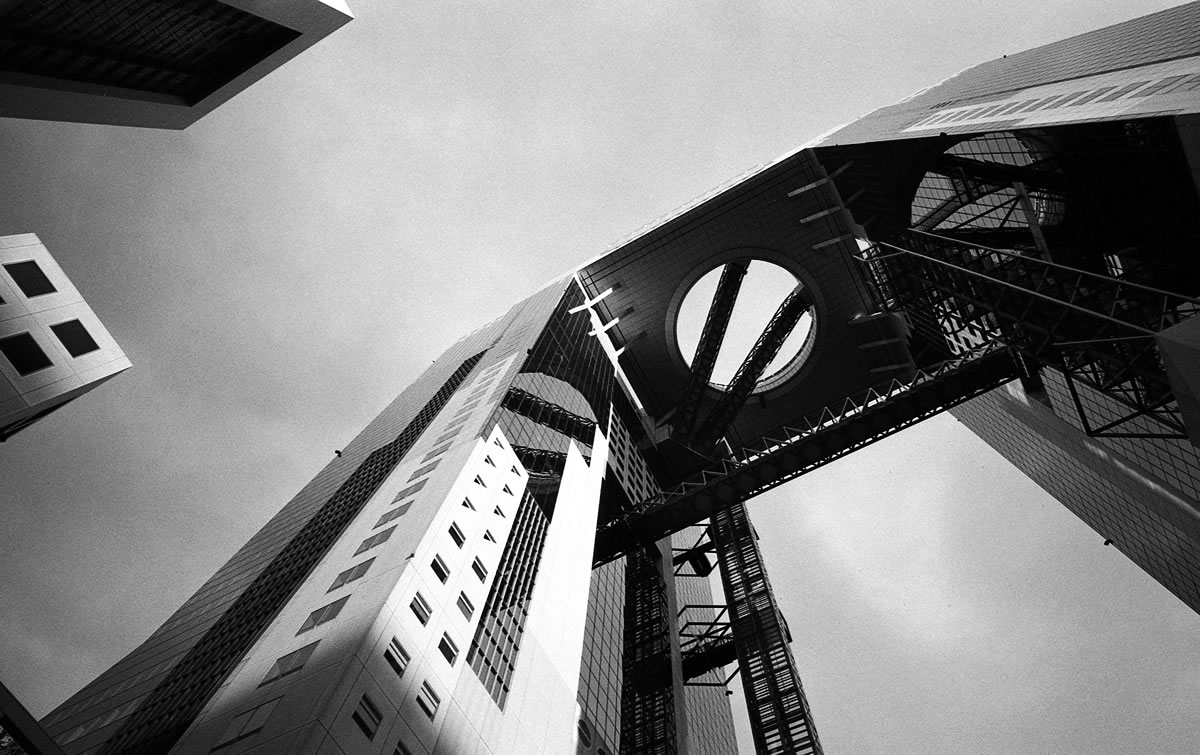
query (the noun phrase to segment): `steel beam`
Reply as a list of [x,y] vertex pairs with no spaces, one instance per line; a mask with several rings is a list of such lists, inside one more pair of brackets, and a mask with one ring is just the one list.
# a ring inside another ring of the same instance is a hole
[[773,360],[801,317],[812,305],[811,297],[801,284],[797,284],[780,305],[735,374],[730,384],[692,438],[692,446],[703,453],[718,441],[741,409],[761,378],[763,373]]
[[701,398],[709,382],[735,305],[742,282],[751,260],[735,260],[725,265],[709,308],[692,364],[688,382],[677,409],[673,424],[680,437],[685,439],[693,430]]
[[643,543],[649,543],[704,520],[720,509],[743,501],[1018,377],[1018,369],[1008,350],[993,342],[903,380],[898,379],[848,396],[838,405],[826,407],[744,447],[736,457],[721,461],[683,483],[639,504],[636,510],[598,530],[594,560],[597,566],[616,558]]

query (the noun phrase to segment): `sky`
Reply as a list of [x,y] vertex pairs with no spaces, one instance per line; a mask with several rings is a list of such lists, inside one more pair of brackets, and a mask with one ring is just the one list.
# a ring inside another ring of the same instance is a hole
[[[412,379],[453,341],[643,224],[828,130],[979,62],[1176,4],[1170,0],[955,2],[420,2],[352,0],[357,19],[182,133],[0,119],[0,234],[36,232],[132,360],[134,368],[0,446],[1,678],[37,716],[44,714],[143,640]],[[830,753],[1187,753],[1200,751],[1198,617],[945,414],[762,496],[750,505],[822,741]]]

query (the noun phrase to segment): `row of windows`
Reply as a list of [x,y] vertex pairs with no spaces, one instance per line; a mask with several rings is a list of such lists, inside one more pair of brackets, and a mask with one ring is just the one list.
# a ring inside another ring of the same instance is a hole
[[[23,332],[0,339],[0,351],[19,374],[25,376],[52,366],[52,361],[30,332]],[[51,325],[51,330],[71,356],[76,358],[98,350],[99,346],[83,324],[77,319]]]

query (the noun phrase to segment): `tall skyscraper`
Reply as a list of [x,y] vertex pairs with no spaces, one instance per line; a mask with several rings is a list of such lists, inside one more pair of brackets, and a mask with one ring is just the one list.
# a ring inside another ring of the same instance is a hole
[[5,0],[0,8],[0,116],[116,125],[179,129],[185,128],[349,21],[352,15],[343,0],[293,0],[286,2],[255,0]]
[[[724,686],[736,662],[758,753],[820,753],[813,722],[744,501],[949,408],[1191,606],[1196,607],[1196,474],[1198,309],[1196,119],[1200,102],[1200,4],[1191,4],[979,66],[835,132],[696,201],[554,282],[448,349],[148,640],[47,717],[45,726],[70,753],[248,752],[509,753],[724,753],[734,751]],[[736,370],[718,371],[742,286],[763,274],[784,280],[766,327],[742,346]],[[698,334],[679,324],[700,290],[708,291]],[[725,603],[713,606],[708,579],[716,571]]]

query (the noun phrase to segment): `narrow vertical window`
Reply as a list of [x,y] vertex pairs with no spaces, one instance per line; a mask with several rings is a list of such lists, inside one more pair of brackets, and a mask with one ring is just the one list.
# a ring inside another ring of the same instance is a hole
[[473,616],[474,608],[473,604],[465,593],[461,592],[460,593],[457,600],[457,605],[466,619],[470,620]]
[[456,523],[452,523],[448,531],[451,538],[457,547],[462,548],[465,542],[465,537],[462,531]]
[[474,477],[474,482],[482,487],[486,487],[485,483],[479,475],[478,475]]
[[453,667],[458,655],[458,648],[456,644],[445,632],[439,643],[438,648],[441,653],[446,659],[449,664]]
[[372,741],[382,721],[382,713],[365,693],[361,698],[357,707],[352,715],[352,719],[368,739]]
[[494,507],[494,511],[493,513],[502,518],[506,518],[506,516],[501,508],[498,505]]
[[481,582],[486,580],[488,574],[488,570],[483,564],[477,556],[472,563],[472,569]]
[[497,542],[489,529],[487,532],[485,530],[484,539],[493,543]]
[[496,466],[494,462],[490,456],[485,456],[485,463],[486,463],[494,467]]
[[405,649],[396,637],[393,637],[384,653],[384,657],[398,677],[402,677],[410,661],[410,655]]
[[433,720],[440,705],[440,698],[427,681],[422,683],[416,698],[418,704],[429,718]]
[[445,583],[448,579],[450,575],[450,571],[443,560],[439,555],[435,555],[434,559],[431,562],[431,569],[440,582]]
[[432,615],[432,610],[428,603],[418,591],[410,603],[410,608],[421,624],[426,625]]
[[470,500],[469,498],[464,498],[463,503],[462,501],[462,506],[473,511],[477,509]]

